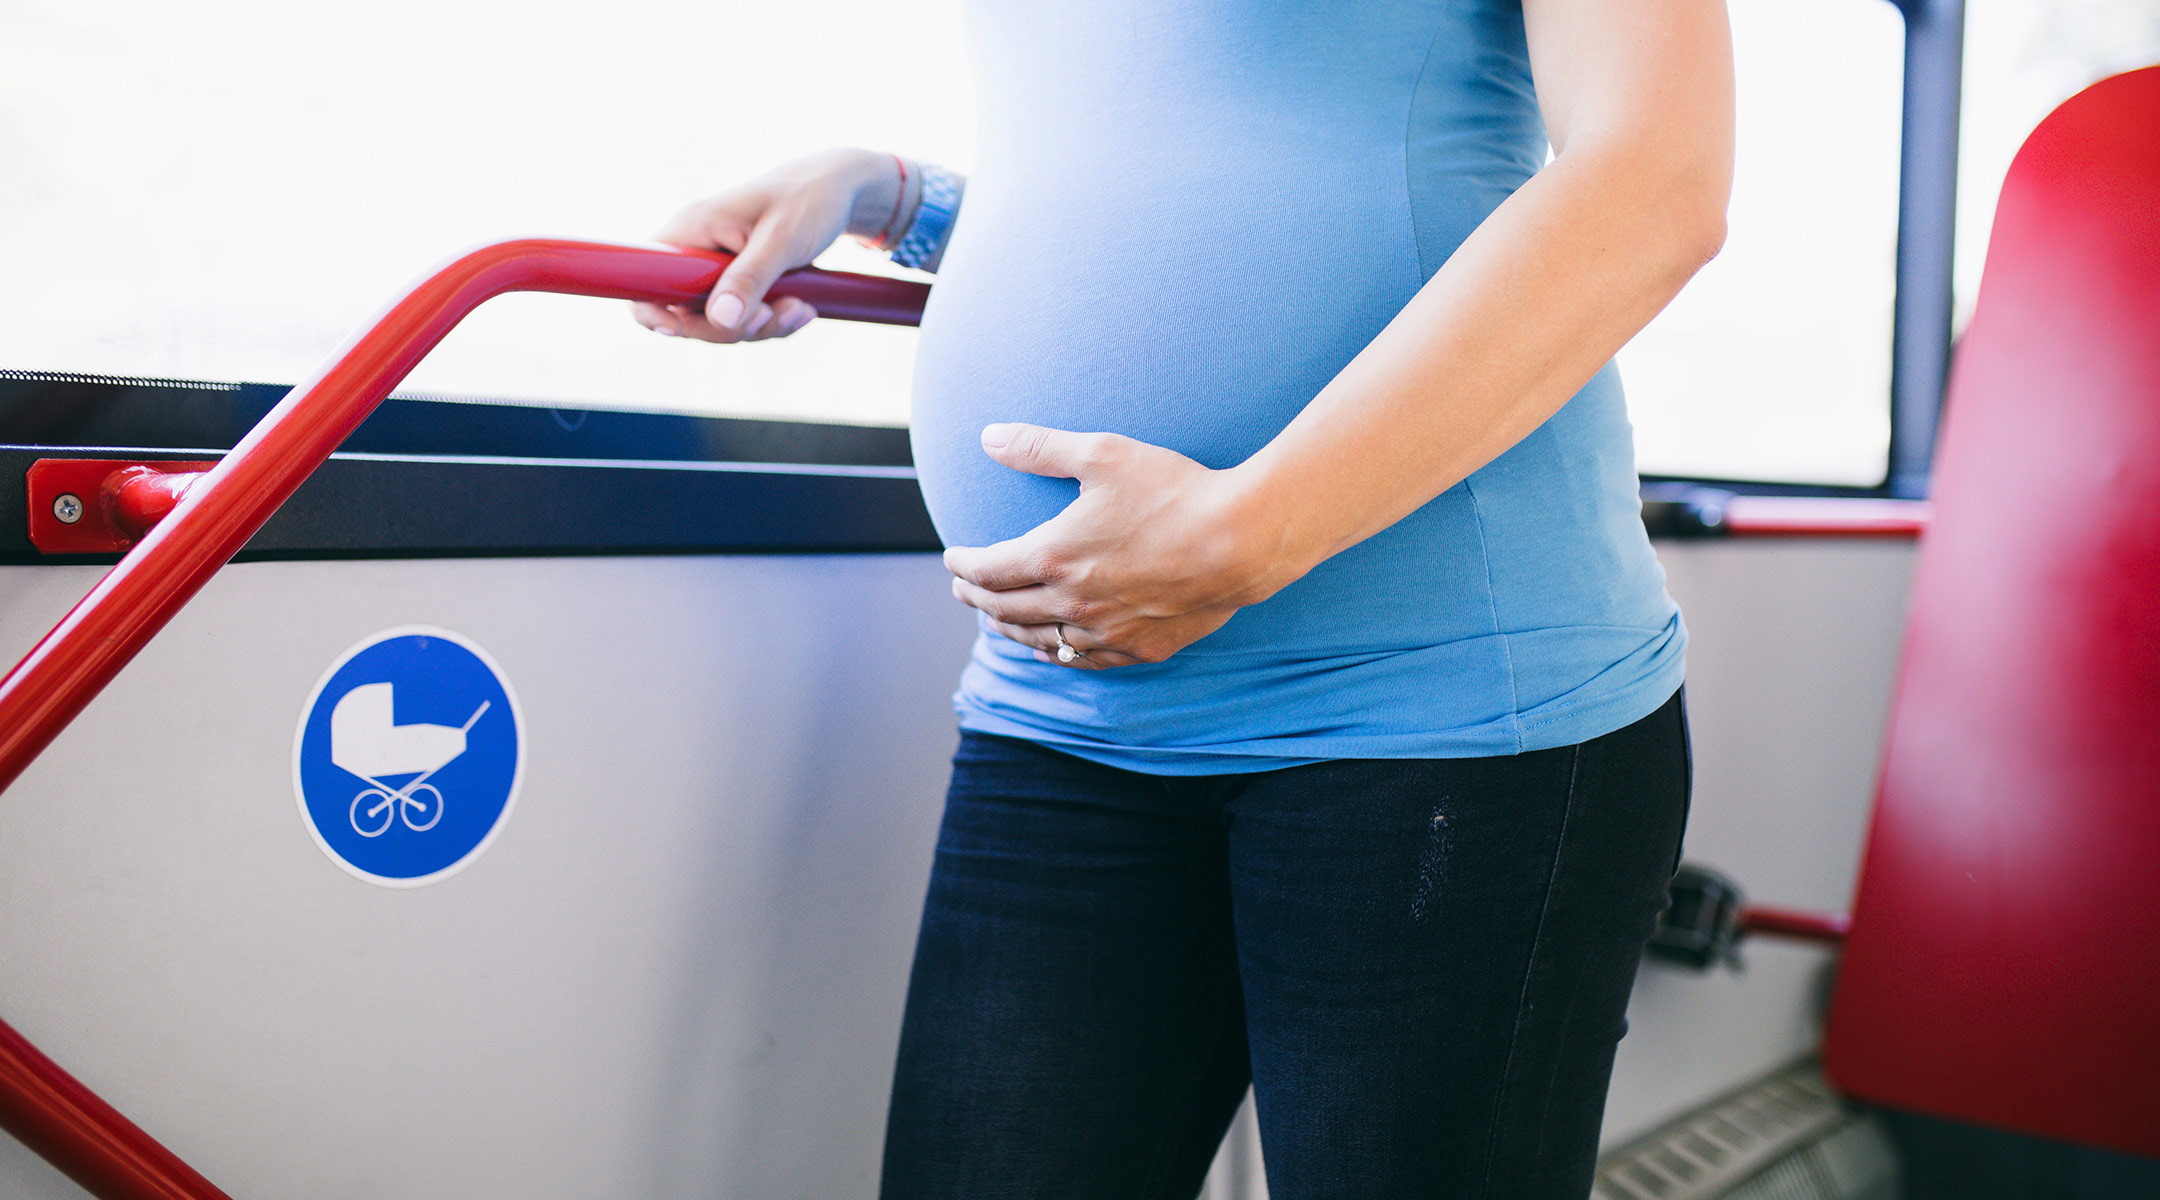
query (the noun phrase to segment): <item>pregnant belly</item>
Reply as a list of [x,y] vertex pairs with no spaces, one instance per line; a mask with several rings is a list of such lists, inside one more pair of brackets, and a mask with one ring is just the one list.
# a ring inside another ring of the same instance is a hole
[[[941,274],[924,322],[918,354],[912,436],[923,493],[945,544],[981,546],[1021,536],[1061,512],[1078,494],[1075,481],[1025,475],[994,462],[980,448],[980,430],[992,422],[1021,422],[1080,432],[1113,432],[1181,452],[1214,469],[1235,466],[1275,436],[1391,318],[1415,285],[1414,272],[1386,287],[1256,278],[1251,264],[1215,263],[1212,286],[1165,311],[1117,294],[1094,276],[1052,289],[1029,287],[1008,256],[995,276],[965,261]],[[1383,534],[1334,558],[1263,605],[1250,608],[1185,653],[1309,653],[1321,657],[1491,633],[1473,511],[1459,487]],[[1268,295],[1320,299],[1302,306],[1254,299]]]
[[1187,256],[1172,273],[1156,262],[1152,282],[1129,254],[1096,255],[1083,276],[1060,277],[1072,267],[1037,246],[989,254],[982,243],[957,240],[926,311],[916,361],[911,426],[915,460],[931,513],[946,544],[979,545],[1015,537],[1055,515],[1078,494],[1075,482],[1026,475],[996,464],[980,448],[981,429],[992,422],[1019,422],[1078,432],[1113,432],[1172,449],[1215,469],[1235,466],[1272,439],[1380,330],[1416,288],[1414,264],[1322,281],[1276,260],[1256,261],[1250,253]]

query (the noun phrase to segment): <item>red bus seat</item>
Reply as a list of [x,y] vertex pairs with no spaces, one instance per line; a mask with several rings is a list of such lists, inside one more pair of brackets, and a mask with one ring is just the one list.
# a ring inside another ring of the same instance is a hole
[[2026,140],[2004,183],[1975,312],[1954,366],[1934,475],[1935,517],[1921,544],[1877,804],[1829,1025],[1825,1068],[1842,1090],[1893,1107],[2160,1158],[2160,66],[2113,76],[2064,103]]

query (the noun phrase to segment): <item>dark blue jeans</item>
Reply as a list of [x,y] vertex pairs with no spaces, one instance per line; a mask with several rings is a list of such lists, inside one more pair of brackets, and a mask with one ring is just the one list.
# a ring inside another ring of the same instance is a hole
[[966,732],[958,750],[909,990],[885,1145],[884,1199],[1191,1200],[1249,1083],[1254,1088],[1271,1199],[1582,1200],[1590,1183],[1606,1089],[1642,944],[1663,904],[1686,820],[1690,769],[1683,702],[1678,695],[1640,723],[1579,745],[1500,758],[1352,760],[1217,777],[1156,777],[1098,765],[1028,742]]

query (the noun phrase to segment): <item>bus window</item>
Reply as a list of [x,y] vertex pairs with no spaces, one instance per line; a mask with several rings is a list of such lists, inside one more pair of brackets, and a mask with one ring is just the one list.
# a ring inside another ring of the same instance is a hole
[[[642,241],[682,204],[808,150],[840,144],[892,147],[965,170],[972,152],[973,112],[956,2],[893,5],[835,0],[813,6],[706,3],[657,8],[503,0],[393,0],[365,5],[259,0],[177,5],[148,0],[23,0],[0,11],[0,247],[10,278],[0,293],[0,368],[221,381],[298,382],[412,278],[472,244],[531,234]],[[407,391],[586,407],[617,407],[885,424],[905,423],[912,331],[815,325],[786,343],[732,349],[664,342],[591,299],[522,295],[490,301],[412,375]],[[893,270],[848,241],[820,262],[848,270]]]
[[1903,22],[1886,0],[1732,0],[1738,127],[1735,180],[1725,249],[1619,357],[1645,474],[1864,486],[1880,485],[1886,474],[1903,75]]
[[[897,147],[965,170],[972,153],[972,107],[957,0],[909,6],[906,21],[869,0],[832,0],[815,6],[696,4],[647,15],[604,5],[512,4],[505,0],[397,0],[369,7],[245,0],[182,7],[142,0],[22,0],[0,18],[0,253],[11,266],[0,300],[0,368],[228,381],[298,381],[403,283],[464,246],[526,233],[639,240],[681,203],[812,147],[848,143]],[[1874,486],[1886,473],[1903,23],[1885,0],[1731,0],[1741,112],[1738,167],[1727,248],[1622,355],[1643,472],[1666,476]],[[520,295],[491,302],[415,372],[407,391],[567,405],[903,424],[913,337],[904,330],[814,327],[783,344],[728,351],[664,344],[576,299]],[[2015,148],[2042,113],[2095,77],[2160,58],[2160,17],[2146,0],[2000,0],[1969,11],[1957,265],[1960,316],[1975,290],[1996,188]],[[844,242],[820,261],[843,269],[886,270],[883,260]]]

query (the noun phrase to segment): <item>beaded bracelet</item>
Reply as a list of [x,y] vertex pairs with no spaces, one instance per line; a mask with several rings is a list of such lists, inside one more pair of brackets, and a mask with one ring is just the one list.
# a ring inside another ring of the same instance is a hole
[[917,164],[921,193],[913,217],[889,256],[900,266],[934,271],[941,259],[963,195],[964,179],[934,164]]

